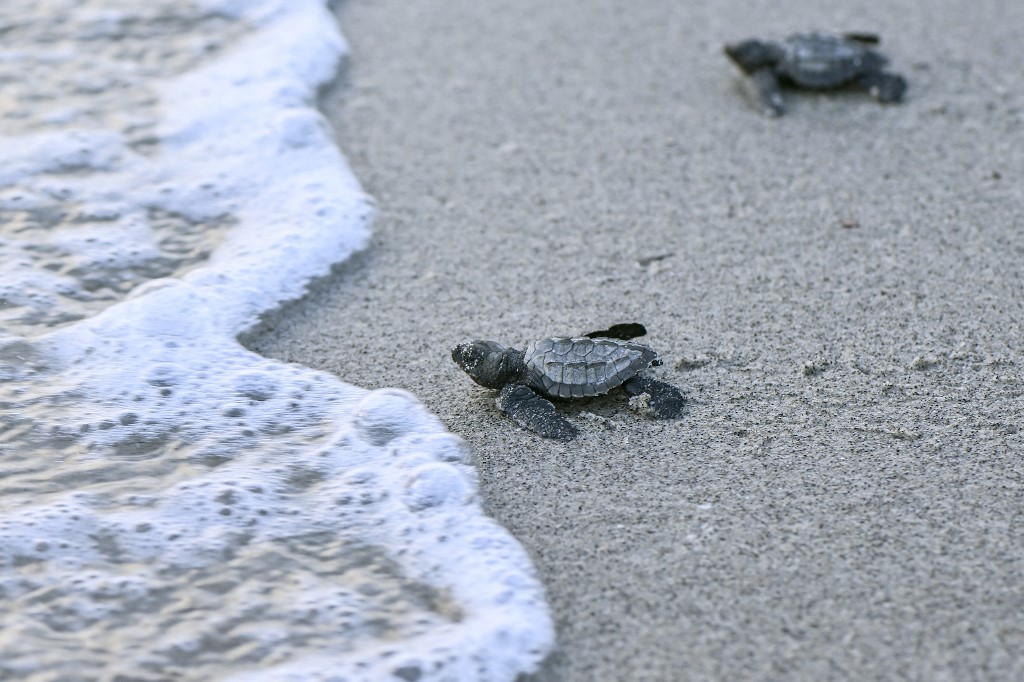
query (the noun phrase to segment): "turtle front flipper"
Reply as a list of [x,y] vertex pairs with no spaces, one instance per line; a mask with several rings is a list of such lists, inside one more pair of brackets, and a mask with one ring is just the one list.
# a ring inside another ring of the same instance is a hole
[[632,396],[637,396],[645,393],[650,396],[649,405],[652,416],[661,419],[671,419],[680,415],[686,402],[680,390],[665,382],[660,381],[644,374],[638,374],[623,384],[627,393]]
[[609,329],[587,333],[585,336],[589,338],[609,338],[627,341],[646,335],[647,331],[643,324],[637,323],[620,323],[611,326]]
[[557,413],[555,406],[548,400],[540,396],[525,384],[518,383],[506,385],[501,391],[496,401],[498,408],[507,415],[520,426],[543,437],[566,441],[573,439],[579,431],[565,418]]
[[751,72],[749,76],[750,86],[759,111],[764,115],[771,117],[780,117],[786,112],[779,79],[773,67],[762,67]]

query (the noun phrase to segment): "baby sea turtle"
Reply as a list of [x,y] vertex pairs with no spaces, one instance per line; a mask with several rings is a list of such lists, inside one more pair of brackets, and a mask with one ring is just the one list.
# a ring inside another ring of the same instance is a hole
[[597,396],[621,386],[632,396],[648,394],[650,413],[657,418],[675,418],[683,410],[684,398],[678,389],[648,375],[644,370],[662,364],[655,350],[630,340],[647,332],[641,324],[629,323],[579,337],[557,337],[538,340],[519,350],[491,341],[478,340],[460,344],[452,350],[452,358],[478,385],[501,391],[496,401],[499,409],[521,426],[544,437],[570,441],[578,432],[567,419],[557,413],[554,404],[544,397],[567,399]]
[[902,76],[883,71],[888,59],[870,46],[880,43],[877,35],[862,33],[835,34],[815,32],[792,35],[781,43],[752,39],[724,46],[726,54],[751,80],[760,109],[764,114],[775,117],[784,114],[784,106],[779,83],[812,90],[829,90],[842,87],[853,87],[867,92],[881,103],[899,102],[907,89],[907,82]]

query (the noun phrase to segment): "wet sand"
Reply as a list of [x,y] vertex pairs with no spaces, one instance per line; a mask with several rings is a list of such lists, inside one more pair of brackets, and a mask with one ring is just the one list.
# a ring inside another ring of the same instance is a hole
[[[380,209],[371,248],[314,285],[307,297],[270,316],[245,342],[260,353],[329,371],[364,388],[396,386],[412,391],[475,451],[485,508],[526,546],[548,590],[559,642],[538,679],[1024,679],[1024,433],[1022,210],[1024,206],[1024,46],[1019,39],[1024,6],[1005,2],[788,3],[632,3],[586,0],[478,4],[469,0],[345,0],[337,11],[353,54],[341,82],[323,98],[343,151]],[[496,413],[492,393],[476,386],[449,360],[449,349],[462,340],[486,337],[517,346],[543,336],[586,332],[623,321],[642,321],[666,363],[657,374],[681,387],[689,402],[681,420],[658,423],[630,411],[622,394],[562,407],[583,433],[569,445],[538,439]],[[911,81],[906,103],[882,107],[862,94],[788,94],[789,113],[774,121],[752,111],[737,72],[721,53],[722,43],[755,35],[777,37],[812,28],[878,31],[894,68]]]

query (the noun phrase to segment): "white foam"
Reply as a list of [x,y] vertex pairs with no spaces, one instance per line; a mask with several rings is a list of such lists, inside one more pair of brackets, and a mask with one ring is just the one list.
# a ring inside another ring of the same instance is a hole
[[[510,679],[534,669],[552,645],[552,627],[539,583],[521,547],[479,509],[475,475],[466,448],[409,394],[398,390],[364,391],[321,372],[269,360],[241,348],[235,338],[268,309],[302,294],[309,281],[366,245],[374,207],[346,165],[315,102],[316,88],[332,78],[345,46],[321,0],[207,1],[184,33],[161,37],[190,46],[197,36],[228,34],[199,65],[172,76],[119,62],[109,68],[133,88],[159,96],[149,121],[144,106],[129,121],[93,113],[90,120],[121,121],[124,127],[76,128],[80,116],[39,108],[27,120],[37,126],[0,138],[0,213],[28,227],[0,235],[1,317],[10,327],[0,341],[0,484],[0,676],[49,678],[61,671],[83,675],[258,679]],[[20,45],[11,69],[48,61],[47,50],[72,60],[86,41],[132,41],[134,26],[183,10],[170,0],[141,9],[111,0],[109,8],[70,18],[66,45]],[[110,73],[85,73],[104,98]],[[44,6],[56,17],[63,4]]]

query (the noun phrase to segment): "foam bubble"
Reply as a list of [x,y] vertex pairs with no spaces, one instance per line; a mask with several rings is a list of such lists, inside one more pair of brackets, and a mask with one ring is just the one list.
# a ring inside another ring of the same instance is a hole
[[374,445],[380,446],[385,445],[396,438],[430,427],[437,429],[439,425],[436,419],[427,414],[417,399],[410,393],[397,389],[380,389],[369,393],[356,405],[354,413],[354,425],[359,436]]
[[[203,0],[198,3],[113,1],[70,9],[58,0],[14,0],[0,4],[0,22],[7,27],[0,79],[16,85],[0,107],[11,128],[0,141],[0,257],[3,336],[0,340],[0,547],[0,676],[31,680],[63,675],[136,678],[150,676],[232,679],[510,679],[533,669],[551,646],[552,630],[541,588],[521,547],[480,510],[469,450],[409,393],[392,389],[367,392],[321,372],[267,360],[241,347],[235,338],[276,303],[301,295],[309,281],[367,244],[373,205],[343,161],[322,115],[313,108],[318,87],[332,77],[345,46],[321,0]],[[136,658],[110,654],[128,649],[147,652]],[[40,21],[11,21],[32,10]]]
[[460,504],[469,501],[470,493],[466,480],[451,466],[435,463],[420,465],[411,473],[405,485],[404,501],[411,510],[417,511],[449,504]]

